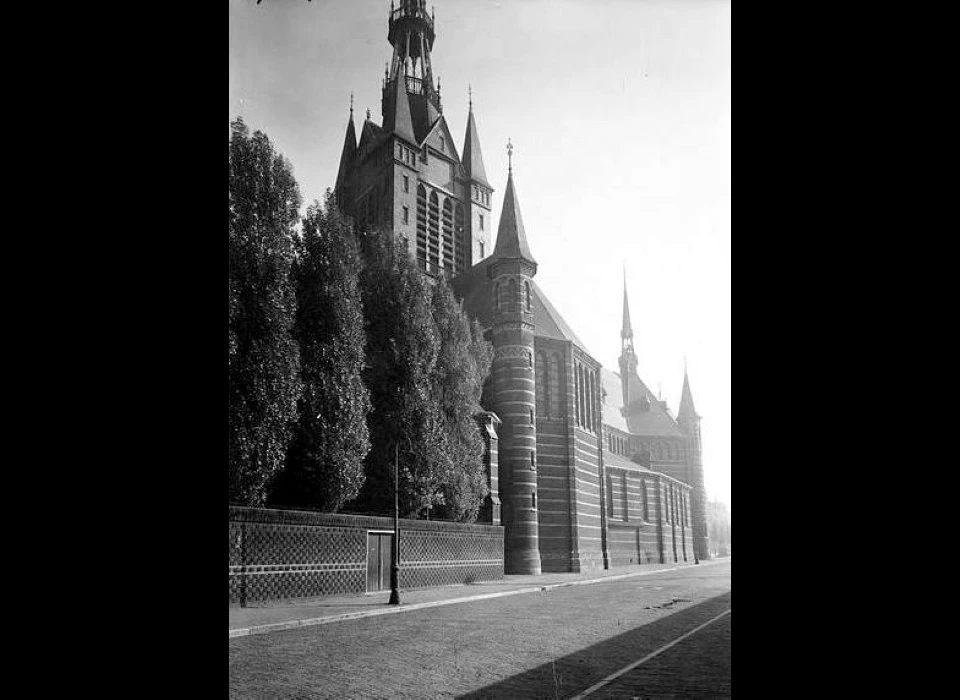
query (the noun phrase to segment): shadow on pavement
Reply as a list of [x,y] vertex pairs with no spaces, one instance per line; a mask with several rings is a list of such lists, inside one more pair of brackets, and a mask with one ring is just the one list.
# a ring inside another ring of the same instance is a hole
[[[731,607],[731,592],[727,592],[620,634],[581,650],[459,697],[463,700],[478,700],[482,698],[564,698],[573,696],[615,672],[649,654]],[[680,683],[689,675],[688,687],[672,689],[669,694],[678,697],[729,697],[730,671],[727,664],[724,670],[713,669],[713,673],[721,678],[705,679],[702,673],[693,668],[682,670],[675,682]],[[698,635],[694,635],[687,639],[693,641]],[[655,657],[650,664],[663,657]]]

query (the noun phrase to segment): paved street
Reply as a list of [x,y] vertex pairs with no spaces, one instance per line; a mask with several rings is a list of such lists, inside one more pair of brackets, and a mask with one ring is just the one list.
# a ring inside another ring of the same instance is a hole
[[[230,697],[391,698],[504,698],[571,698],[610,678],[607,684],[592,691],[589,698],[730,697],[730,635],[732,614],[721,615],[731,608],[731,563],[727,561],[633,578],[512,596],[230,639]],[[655,653],[632,669],[610,680],[617,672]],[[685,638],[676,640],[709,622]]]

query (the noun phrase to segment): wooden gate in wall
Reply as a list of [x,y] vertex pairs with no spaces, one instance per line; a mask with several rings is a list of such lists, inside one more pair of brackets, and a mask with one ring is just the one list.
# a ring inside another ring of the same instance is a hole
[[390,531],[367,531],[367,592],[374,592],[390,590],[390,577],[393,558],[393,541],[394,533]]

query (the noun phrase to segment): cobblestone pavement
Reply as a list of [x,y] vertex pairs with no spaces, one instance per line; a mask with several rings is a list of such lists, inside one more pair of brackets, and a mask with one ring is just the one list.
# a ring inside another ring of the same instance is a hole
[[[569,698],[671,642],[731,607],[731,563],[727,562],[640,577],[473,602],[229,640],[231,697],[372,698]],[[591,697],[728,697],[730,693],[730,618],[728,614],[595,692]]]

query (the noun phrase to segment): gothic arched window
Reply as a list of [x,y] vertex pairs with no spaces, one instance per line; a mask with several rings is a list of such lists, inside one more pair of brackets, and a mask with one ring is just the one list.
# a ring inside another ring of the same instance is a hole
[[549,384],[550,388],[549,395],[550,402],[548,408],[550,415],[557,417],[563,415],[562,401],[564,396],[564,387],[565,389],[563,367],[559,353],[555,352],[551,354],[549,372]]
[[641,480],[641,492],[642,512],[644,521],[649,521],[648,504],[647,498],[648,496],[647,491],[646,480]]
[[531,282],[527,281],[524,283],[525,287],[525,300],[526,310],[529,311],[531,310],[531,292],[530,283]]
[[494,289],[494,311],[500,311],[501,297],[500,283],[496,281]]
[[537,413],[542,416],[548,415],[549,410],[549,392],[548,369],[545,353],[538,350],[536,360],[536,384],[535,389]]
[[514,278],[510,278],[508,284],[507,311],[514,311],[517,303],[517,283]]

